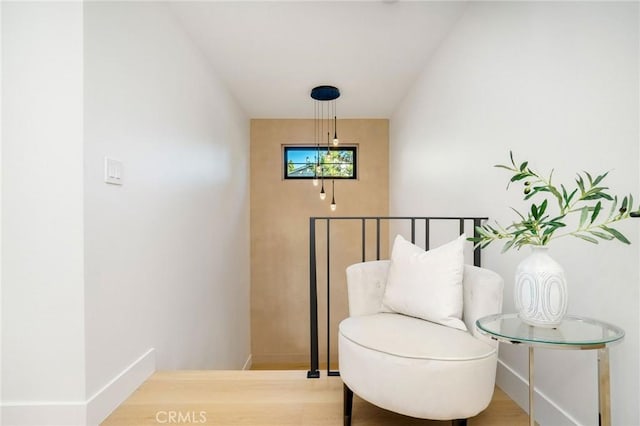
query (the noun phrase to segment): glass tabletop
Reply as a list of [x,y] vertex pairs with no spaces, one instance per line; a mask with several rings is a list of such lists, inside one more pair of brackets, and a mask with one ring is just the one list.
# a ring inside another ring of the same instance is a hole
[[511,314],[497,314],[484,317],[476,320],[476,326],[482,333],[486,334],[499,341],[511,343],[524,343],[539,346],[547,346],[583,349],[602,347],[622,339],[625,333],[622,329],[616,326],[593,319],[574,316],[566,316],[557,328],[547,328],[531,326],[523,322],[515,312]]

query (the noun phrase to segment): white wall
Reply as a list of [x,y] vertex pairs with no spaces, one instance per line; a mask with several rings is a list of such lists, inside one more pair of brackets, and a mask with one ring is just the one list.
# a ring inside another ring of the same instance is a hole
[[[174,20],[164,3],[88,2],[85,6],[85,69],[85,195],[87,392],[90,396],[150,348],[156,349],[157,368],[162,370],[181,369],[242,368],[249,354],[249,318],[248,119]],[[103,183],[103,162],[106,155],[124,162],[124,186],[116,186]]]
[[[390,125],[390,215],[486,215],[507,224],[514,218],[508,206],[523,206],[517,185],[505,192],[509,174],[491,165],[507,162],[509,149],[514,151],[516,158],[547,172],[554,168],[556,182],[571,182],[575,172],[586,170],[596,172],[612,170],[607,182],[616,193],[634,193],[639,200],[639,32],[637,3],[546,2],[472,3],[459,22],[444,41],[411,91],[393,116]],[[640,424],[637,402],[639,398],[639,257],[638,220],[629,220],[618,227],[633,240],[631,246],[607,242],[594,247],[580,240],[564,239],[553,245],[551,254],[565,267],[569,280],[570,304],[568,313],[595,317],[621,326],[628,332],[624,343],[611,349],[611,368],[613,424],[627,425]],[[538,419],[543,424],[595,424],[597,417],[596,352],[539,350],[536,355],[537,383],[539,392]],[[524,348],[501,346],[502,373],[498,380],[520,402],[526,404],[524,384],[508,372],[509,368],[526,378],[527,357]],[[513,311],[511,280],[516,266],[527,252],[512,252],[500,256],[501,243],[484,251],[484,264],[506,277],[505,311]]]
[[82,112],[82,3],[22,3],[4,2],[2,6],[2,245],[2,393],[5,415],[19,404],[47,405],[85,399],[84,326],[83,167]]
[[[0,216],[0,370],[2,367],[2,325],[2,258],[2,221]],[[0,101],[0,166],[2,163],[2,151],[3,129],[2,101]],[[3,69],[2,64],[2,43],[0,39],[0,100],[3,99],[2,86],[1,82]],[[2,174],[0,171],[0,215],[2,211]],[[2,11],[3,7],[2,2],[0,2],[0,34],[2,34]],[[1,372],[0,375],[0,401],[3,401],[2,385]],[[2,423],[3,409],[0,403],[0,426]]]
[[[249,226],[248,181],[249,121],[213,73],[210,66],[186,36],[163,3],[69,2],[2,2],[2,335],[2,395],[3,419],[6,424],[97,424],[155,369],[242,368],[249,355]],[[103,164],[105,155],[124,162],[124,186],[114,186],[103,183]]]

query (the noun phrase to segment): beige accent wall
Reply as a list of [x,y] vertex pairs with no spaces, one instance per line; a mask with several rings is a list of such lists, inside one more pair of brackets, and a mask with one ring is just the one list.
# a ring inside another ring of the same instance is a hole
[[[282,151],[284,145],[313,143],[314,121],[309,119],[253,119],[251,123],[251,315],[252,338],[251,343],[254,366],[273,363],[306,363],[309,358],[309,216],[388,216],[388,119],[349,119],[337,121],[341,144],[358,146],[358,180],[336,180],[336,212],[330,212],[331,190],[330,181],[325,181],[326,201],[319,200],[320,187],[313,187],[311,180],[283,180]],[[362,259],[361,221],[331,223],[331,249],[330,268],[331,280],[331,344],[332,364],[337,357],[337,323],[347,316],[345,267]],[[326,222],[317,224],[318,242],[318,278],[321,362],[326,360],[326,232]],[[375,221],[367,224],[368,239],[366,245],[366,260],[375,259]],[[387,256],[388,236],[384,226],[381,235],[383,259]]]

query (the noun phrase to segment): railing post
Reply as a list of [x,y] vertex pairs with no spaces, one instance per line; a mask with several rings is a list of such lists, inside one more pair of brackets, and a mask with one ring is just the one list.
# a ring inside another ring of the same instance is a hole
[[320,378],[319,365],[318,332],[318,311],[317,288],[316,257],[315,218],[311,217],[309,230],[310,240],[310,369],[307,373],[307,378]]
[[362,262],[365,262],[366,258],[366,236],[365,238],[366,232],[366,219],[362,217]]
[[411,243],[414,244],[415,244],[415,218],[411,218],[410,220],[411,226]]
[[327,376],[338,376],[340,372],[333,372],[331,369],[331,350],[330,352],[331,344],[331,298],[330,293],[331,283],[330,248],[330,228],[331,218],[327,218],[326,239],[327,243],[326,250],[326,264],[327,268],[326,272],[327,280],[327,290],[326,294],[327,300],[327,319],[326,324],[327,346]]
[[[481,265],[481,249],[479,245],[475,247],[473,255],[474,259],[474,265],[478,267],[482,266]],[[474,238],[478,238],[479,234],[476,227],[480,227],[482,222],[481,223],[482,219],[478,218],[474,218],[473,223],[473,234]]]
[[430,242],[430,222],[429,218],[425,218],[425,250],[427,250],[428,251],[430,247],[429,240]]
[[377,217],[376,220],[376,260],[380,260],[380,217]]

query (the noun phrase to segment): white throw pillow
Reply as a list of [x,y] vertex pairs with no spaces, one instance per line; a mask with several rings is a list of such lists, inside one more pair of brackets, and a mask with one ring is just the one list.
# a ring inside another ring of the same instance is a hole
[[463,306],[463,289],[462,284],[464,265],[464,256],[463,251],[466,238],[464,234],[455,240],[437,248],[427,251],[407,241],[400,235],[396,236],[392,250],[390,267],[383,299],[383,307],[399,313],[419,318],[462,330],[467,330],[462,318]]

